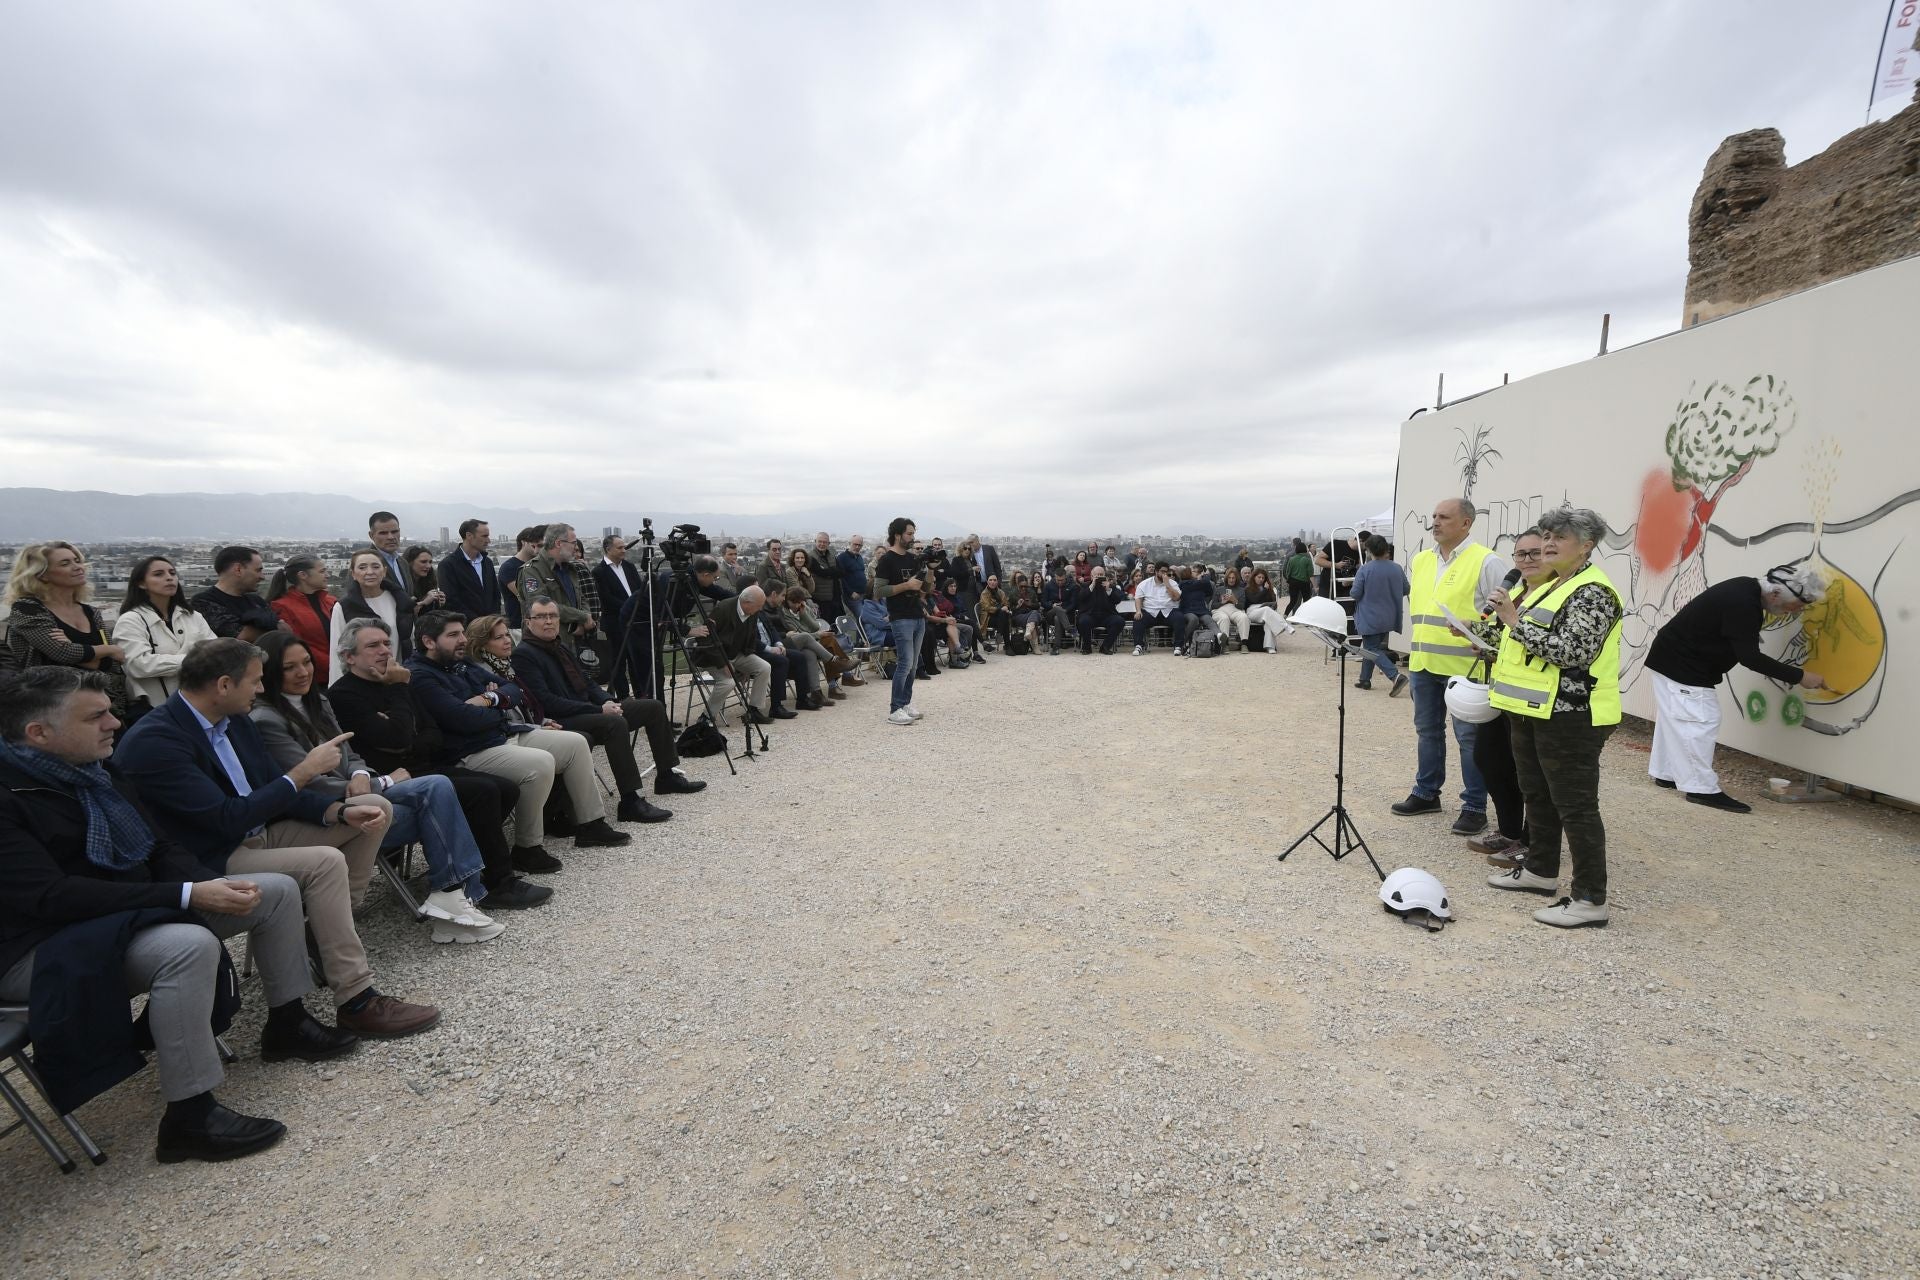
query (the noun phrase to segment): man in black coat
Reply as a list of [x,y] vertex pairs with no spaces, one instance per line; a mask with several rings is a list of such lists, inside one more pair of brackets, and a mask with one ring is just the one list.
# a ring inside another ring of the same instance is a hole
[[657,822],[671,818],[671,812],[652,805],[641,792],[642,782],[629,735],[636,729],[645,729],[657,770],[655,788],[657,794],[692,793],[704,789],[706,783],[689,778],[680,766],[675,739],[664,704],[654,699],[618,699],[590,679],[560,639],[559,611],[553,602],[540,597],[526,606],[524,639],[513,653],[513,670],[539,700],[547,715],[605,749],[620,797],[618,815],[622,821]]
[[[627,657],[612,680],[617,696],[624,697],[633,692],[651,693],[660,687],[658,681],[650,681],[649,674],[653,667],[652,630],[644,618],[648,604],[644,578],[637,567],[627,561],[627,542],[618,535],[607,535],[602,541],[603,557],[591,572],[601,609],[600,632],[611,650],[625,640],[627,644]],[[631,630],[635,609],[642,612],[639,626]]]
[[1080,592],[1077,604],[1077,627],[1080,640],[1080,649],[1083,654],[1091,654],[1093,631],[1104,628],[1106,634],[1100,652],[1104,655],[1111,655],[1122,632],[1125,619],[1119,611],[1119,604],[1128,598],[1126,591],[1107,581],[1104,566],[1093,569],[1089,585]]
[[[357,1037],[319,1023],[306,1012],[302,998],[310,991],[299,886],[287,876],[268,872],[237,879],[210,875],[191,854],[156,834],[132,787],[105,767],[119,724],[112,715],[104,677],[73,668],[44,667],[0,681],[0,999],[39,1005],[68,993],[46,990],[63,975],[91,968],[121,993],[117,1009],[124,1019],[127,996],[148,993],[147,1021],[166,1105],[155,1152],[161,1162],[242,1157],[275,1144],[286,1130],[278,1121],[241,1115],[220,1105],[211,1092],[225,1077],[211,1022],[224,939],[245,932],[270,1005],[261,1046],[263,1058],[317,1061],[352,1051]],[[106,1028],[135,1044],[130,1024]],[[41,1043],[42,1064],[60,1055]],[[118,958],[98,953],[118,943]]]
[[460,546],[439,563],[437,577],[440,588],[445,597],[442,607],[470,618],[503,613],[503,597],[495,563],[489,554],[490,528],[485,521],[470,517],[459,525]]

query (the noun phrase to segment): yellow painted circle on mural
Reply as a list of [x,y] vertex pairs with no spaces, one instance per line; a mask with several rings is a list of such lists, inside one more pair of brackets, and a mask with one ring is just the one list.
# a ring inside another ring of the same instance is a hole
[[1885,653],[1886,639],[1880,615],[1864,586],[1838,568],[1822,562],[1829,584],[1825,599],[1803,610],[1801,624],[1809,655],[1803,666],[1825,678],[1828,688],[1801,691],[1806,702],[1815,704],[1831,702],[1854,692],[1867,684],[1878,670]]

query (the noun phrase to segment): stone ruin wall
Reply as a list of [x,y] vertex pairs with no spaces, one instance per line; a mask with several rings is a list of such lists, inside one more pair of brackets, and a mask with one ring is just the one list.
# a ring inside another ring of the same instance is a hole
[[1682,324],[1689,326],[1920,252],[1920,93],[1914,103],[1892,117],[1851,132],[1823,152],[1790,167],[1785,164],[1783,135],[1770,127],[1726,138],[1709,160],[1692,203],[1689,226],[1689,270]]

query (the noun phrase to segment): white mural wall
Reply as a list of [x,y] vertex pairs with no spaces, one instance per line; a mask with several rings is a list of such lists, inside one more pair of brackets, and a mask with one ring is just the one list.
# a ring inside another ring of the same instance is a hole
[[1429,542],[1429,517],[1437,498],[1465,494],[1484,510],[1473,536],[1505,551],[1541,511],[1566,501],[1600,511],[1611,530],[1595,557],[1627,599],[1622,672],[1628,711],[1651,719],[1654,705],[1642,661],[1657,627],[1706,586],[1732,576],[1761,576],[1772,566],[1814,560],[1835,583],[1826,601],[1797,619],[1770,619],[1762,647],[1826,677],[1830,690],[1789,689],[1738,667],[1723,688],[1723,745],[1909,800],[1920,801],[1920,343],[1920,257],[1886,266],[1696,328],[1512,384],[1435,412],[1417,414],[1402,426],[1395,504],[1397,554],[1404,564]]

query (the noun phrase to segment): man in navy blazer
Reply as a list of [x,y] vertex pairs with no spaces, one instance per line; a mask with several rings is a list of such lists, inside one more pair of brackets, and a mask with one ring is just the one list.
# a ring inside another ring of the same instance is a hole
[[[627,543],[620,535],[610,534],[602,539],[603,558],[592,570],[592,577],[601,605],[600,633],[612,647],[628,636],[633,609],[645,610],[647,606],[643,577],[637,567],[627,561]],[[643,619],[638,630],[631,633],[629,651],[614,683],[614,692],[621,698],[635,691],[651,697],[658,684],[649,685],[648,672],[653,666],[651,632]]]
[[438,1022],[439,1010],[380,994],[351,914],[356,899],[364,897],[391,810],[386,800],[372,794],[333,801],[304,787],[339,764],[342,736],[319,745],[288,772],[276,767],[248,713],[262,685],[262,651],[237,639],[215,639],[190,648],[180,664],[178,692],[126,732],[113,757],[116,768],[135,788],[163,834],[215,874],[281,872],[299,884],[309,924],[337,1004],[339,1028],[367,1037],[393,1037],[421,1032]]
[[[471,619],[485,615],[503,613],[503,597],[496,566],[488,551],[491,530],[485,521],[470,517],[459,525],[460,546],[439,563],[437,577],[440,588],[445,597],[442,607]],[[409,655],[396,655],[400,661]]]

